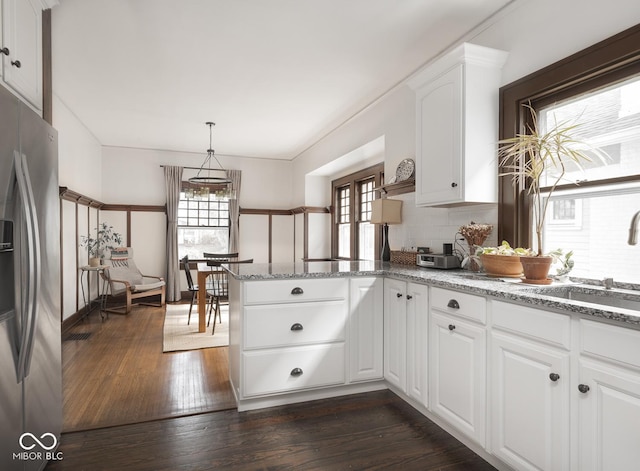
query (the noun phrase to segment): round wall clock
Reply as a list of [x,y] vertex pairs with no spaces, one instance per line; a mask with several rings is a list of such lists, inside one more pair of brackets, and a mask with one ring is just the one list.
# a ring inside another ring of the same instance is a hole
[[403,159],[399,164],[396,170],[396,181],[398,182],[406,180],[412,177],[414,173],[415,167],[415,163],[413,159]]

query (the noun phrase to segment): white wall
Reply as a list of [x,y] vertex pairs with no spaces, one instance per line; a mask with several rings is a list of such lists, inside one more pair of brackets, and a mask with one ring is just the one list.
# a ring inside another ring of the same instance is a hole
[[[93,198],[100,200],[102,196],[101,164],[102,156],[102,146],[96,138],[54,93],[53,98],[53,126],[58,130],[59,176],[59,185]],[[95,225],[97,210],[91,210],[88,214],[86,206],[78,209],[78,224],[76,228],[75,204],[64,201],[62,207],[62,260],[64,277],[61,284],[63,293],[62,318],[65,319],[75,313],[78,307],[83,308],[83,303],[81,291],[76,295],[80,274],[78,267],[87,264],[86,252],[78,248],[76,236],[87,235]],[[92,283],[93,298],[96,294],[96,281],[94,276]],[[91,221],[87,218],[91,213]]]
[[[206,154],[113,147],[105,146],[103,150],[102,171],[103,201],[112,204],[164,205],[165,201],[164,174],[160,165],[176,165],[186,167],[200,167]],[[291,163],[286,161],[237,157],[217,156],[224,168],[242,170],[240,202],[241,207],[250,208],[290,209],[292,198],[289,190],[292,180]],[[183,175],[183,179],[194,176],[198,171],[185,169]]]
[[[504,50],[510,53],[502,73],[502,86],[624,30],[640,22],[640,3],[636,0],[613,0],[605,2],[600,0],[525,0],[465,40],[477,44]],[[384,157],[386,175],[393,175],[398,164],[402,159],[415,156],[415,94],[405,85],[401,85],[294,159],[294,200],[298,205],[305,202],[305,176],[380,136],[385,136]],[[414,205],[412,195],[405,197],[405,215],[402,226],[390,228],[391,248],[425,244],[440,253],[442,242],[451,242],[458,227],[471,221],[495,224],[497,233],[497,209],[492,204],[448,209],[426,209],[408,208]],[[424,57],[427,64],[436,58]]]
[[53,98],[53,127],[58,130],[59,148],[59,185],[67,187],[77,192],[99,200],[102,195],[101,165],[102,147],[98,140],[66,106],[54,93]]

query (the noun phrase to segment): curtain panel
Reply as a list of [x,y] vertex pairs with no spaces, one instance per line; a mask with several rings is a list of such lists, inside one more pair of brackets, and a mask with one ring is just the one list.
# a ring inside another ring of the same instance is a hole
[[239,218],[240,208],[239,204],[241,184],[241,170],[226,170],[227,178],[231,180],[230,189],[235,193],[235,199],[230,199],[229,202],[230,225],[229,248],[229,252],[234,253],[239,252]]
[[178,229],[177,218],[183,168],[178,166],[164,166],[166,196],[167,218],[166,252],[167,268],[167,272],[166,295],[167,301],[173,302],[181,300],[180,268],[180,264],[178,252]]

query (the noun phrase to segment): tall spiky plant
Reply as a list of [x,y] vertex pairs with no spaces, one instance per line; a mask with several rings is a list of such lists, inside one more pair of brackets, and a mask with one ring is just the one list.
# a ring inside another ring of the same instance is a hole
[[[514,186],[526,185],[527,193],[531,196],[534,222],[536,231],[538,256],[543,255],[542,233],[547,209],[552,194],[563,179],[567,170],[567,164],[572,163],[582,170],[582,162],[590,162],[591,158],[585,153],[584,149],[589,150],[596,156],[604,161],[606,157],[605,153],[574,137],[573,133],[580,125],[563,122],[554,124],[544,133],[539,129],[537,113],[530,104],[522,105],[530,110],[532,121],[527,127],[527,132],[498,142],[499,146],[498,154],[501,168],[506,169],[500,176],[512,176]],[[550,168],[557,171],[555,178],[545,192],[548,198],[543,198],[541,190],[541,179]]]

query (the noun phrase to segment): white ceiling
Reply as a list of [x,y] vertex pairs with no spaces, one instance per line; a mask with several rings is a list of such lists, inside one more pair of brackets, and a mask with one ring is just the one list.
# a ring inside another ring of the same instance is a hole
[[291,159],[406,78],[410,74],[507,4],[510,0],[63,0],[53,10],[53,92],[87,127],[103,145],[206,153],[210,137],[205,121],[216,121],[212,144],[217,154],[282,159]]

